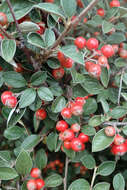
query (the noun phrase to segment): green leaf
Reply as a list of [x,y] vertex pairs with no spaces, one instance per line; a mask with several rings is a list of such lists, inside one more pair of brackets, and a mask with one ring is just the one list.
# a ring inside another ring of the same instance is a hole
[[12,71],[7,71],[9,72],[4,72],[3,75],[4,82],[8,84],[8,85],[12,87],[17,88],[25,87],[27,83],[26,82],[26,81],[23,76],[19,73]]
[[104,89],[101,85],[97,79],[93,78],[88,75],[83,76],[85,77],[85,80],[81,85],[88,93],[93,94],[97,94],[101,93]]
[[84,155],[81,159],[82,164],[87,168],[89,169],[93,169],[96,165],[95,159],[94,159],[92,155],[88,154]]
[[109,105],[107,101],[103,98],[101,98],[99,102],[101,102],[104,112],[107,113],[109,110]]
[[[11,4],[14,12],[15,14],[16,19],[18,20],[26,15],[31,11],[33,4],[33,3],[27,0],[21,0],[23,1],[19,0],[11,0]],[[6,1],[4,1],[0,7],[0,12],[3,12],[7,15],[9,23],[10,22],[14,22],[12,15],[9,9],[8,5]]]
[[70,1],[66,0],[61,0],[60,3],[61,1],[61,5],[64,12],[67,17],[73,17],[71,16],[75,15],[77,5],[76,0],[68,0]]
[[15,40],[8,39],[4,39],[3,41],[2,39],[1,48],[1,54],[4,60],[8,62],[12,61],[13,58],[15,54],[16,50],[16,44]]
[[125,181],[121,173],[119,173],[115,175],[113,179],[113,184],[114,190],[124,190],[125,188]]
[[27,21],[22,22],[20,25],[19,23],[19,27],[21,31],[21,32],[26,33],[31,32],[35,32],[40,29],[38,25],[33,22]]
[[47,101],[52,101],[53,99],[53,95],[50,89],[46,87],[43,87],[39,88],[37,92],[38,92],[38,95],[42,100]]
[[116,163],[117,162],[111,161],[106,161],[104,162],[100,165],[99,166],[97,171],[97,175],[106,176],[110,175],[115,169]]
[[55,41],[55,36],[54,32],[50,29],[46,29],[45,33],[44,34],[44,39],[46,48],[50,47],[51,46],[52,46]]
[[92,152],[97,152],[105,149],[110,146],[111,142],[112,143],[114,139],[114,137],[110,137],[106,136],[104,130],[106,129],[102,129],[98,132],[97,132],[93,139],[92,144]]
[[59,63],[58,59],[52,58],[53,59],[48,59],[47,62],[48,66],[52,69],[56,69],[60,67],[60,63]]
[[37,47],[44,49],[45,46],[43,38],[37,33],[31,32],[33,33],[29,33],[27,37],[28,43],[29,43]]
[[62,177],[58,174],[52,174],[52,175],[46,178],[45,181],[45,186],[48,187],[56,187],[61,185],[63,181]]
[[126,66],[127,63],[125,59],[120,57],[116,59],[114,63],[116,67],[119,67],[117,68],[122,67]]
[[102,67],[101,70],[101,74],[100,78],[102,83],[105,88],[107,88],[109,81],[110,77],[108,69],[104,67]]
[[121,93],[122,97],[126,100],[124,101],[127,101],[127,93]]
[[104,20],[102,24],[102,30],[104,34],[110,32],[114,26],[113,24]]
[[39,3],[38,5],[34,5],[34,7],[40,9],[45,12],[51,13],[61,17],[61,18],[65,18],[64,14],[61,8],[55,4],[47,3]]
[[85,134],[89,136],[91,136],[95,135],[96,131],[95,128],[91,127],[93,126],[86,125],[84,126],[82,126],[82,130],[81,131]]
[[20,108],[24,108],[28,106],[34,102],[36,97],[36,93],[35,89],[31,88],[29,88],[24,91],[23,92],[23,93],[20,98],[19,102],[19,106]]
[[24,176],[30,173],[30,172],[32,168],[32,160],[28,152],[27,152],[23,150],[22,153],[21,151],[17,158],[16,162],[16,166],[15,166],[17,171],[19,174]]
[[77,70],[73,67],[71,70],[71,72],[73,83],[83,83],[85,80],[84,75],[81,74],[75,71]]
[[106,182],[100,182],[102,183],[98,183],[95,185],[93,190],[103,190],[101,189],[105,190],[109,190],[110,188],[110,184]]
[[46,142],[47,146],[50,151],[54,151],[56,148],[58,136],[56,133],[53,132],[49,134],[46,140]]
[[91,118],[90,119],[88,123],[89,125],[95,127],[101,124],[102,123],[101,118],[101,116],[99,115],[95,115]]
[[124,126],[122,131],[123,131],[124,134],[127,135],[127,126]]
[[15,178],[19,176],[18,175],[16,171],[15,170],[15,169],[7,167],[0,167],[0,180],[10,180]]
[[119,32],[115,33],[114,33],[107,38],[107,42],[113,44],[114,44],[114,41],[117,45],[118,44],[126,40],[126,38],[124,34]]
[[47,72],[43,71],[39,71],[35,73],[34,73],[31,78],[31,83],[33,86],[37,86],[40,85],[46,81],[47,77]]
[[59,49],[64,55],[70,58],[74,61],[76,62],[84,65],[84,63],[83,54],[81,52],[77,51],[76,50],[76,46],[72,45],[66,45],[68,46],[63,46],[63,47]]
[[85,103],[83,108],[84,110],[83,114],[86,115],[88,115],[96,112],[97,108],[97,104],[95,99],[94,98],[90,98],[86,100],[86,103]]
[[37,151],[35,159],[36,166],[41,170],[46,167],[47,163],[47,156],[44,150],[42,149],[41,149]]
[[21,128],[17,126],[13,126],[8,128],[4,131],[4,137],[10,140],[16,140],[20,138],[20,137],[24,135],[24,129]]
[[65,152],[66,156],[70,158],[70,159],[74,159],[75,157],[75,152],[71,149],[66,149],[63,145],[63,151]]
[[79,180],[74,180],[76,181],[72,182],[68,189],[69,190],[90,190],[90,186],[88,182],[89,181],[87,181],[84,179],[77,179]]
[[58,97],[53,101],[51,108],[52,112],[57,113],[61,111],[66,105],[66,101],[64,97],[62,96]]
[[33,148],[38,144],[40,139],[38,135],[31,135],[27,137],[26,137],[22,144],[21,143],[21,148],[25,150],[29,150]]
[[17,122],[22,118],[25,113],[26,109],[20,109],[17,114],[17,112],[14,112],[10,119],[8,123],[8,126],[12,126],[16,125]]
[[126,116],[127,110],[126,108],[121,106],[118,106],[112,110],[110,114],[113,119],[117,119],[123,117],[125,114]]

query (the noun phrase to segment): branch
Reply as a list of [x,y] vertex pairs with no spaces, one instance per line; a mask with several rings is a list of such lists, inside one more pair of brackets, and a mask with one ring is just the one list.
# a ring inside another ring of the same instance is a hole
[[117,101],[118,105],[120,105],[120,99],[122,87],[123,78],[124,70],[123,68],[121,72],[120,84],[118,96],[118,103]]
[[94,170],[94,171],[91,183],[90,190],[94,189],[93,188],[94,183],[96,176],[97,168],[99,167],[95,167]]
[[57,39],[49,51],[46,52],[44,56],[44,60],[45,58],[46,60],[53,51],[53,49],[54,49],[61,43],[63,39],[68,33],[72,28],[73,26],[77,25],[86,14],[97,4],[99,0],[94,0],[78,15],[80,16],[77,16],[74,20],[69,23],[68,24],[65,29]]
[[1,26],[3,25],[0,25],[0,29],[3,34],[9,39],[13,39],[13,37],[6,32],[6,30]]
[[107,125],[116,126],[123,126],[127,125],[127,122],[104,122],[103,125]]
[[67,180],[68,170],[69,160],[67,156],[66,155],[65,168],[65,176],[63,181],[64,185],[64,190],[67,190]]

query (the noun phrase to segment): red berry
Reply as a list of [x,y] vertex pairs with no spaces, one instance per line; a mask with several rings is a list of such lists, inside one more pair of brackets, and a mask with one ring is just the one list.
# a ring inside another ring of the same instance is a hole
[[0,71],[4,70],[3,69],[0,65]]
[[60,139],[64,141],[66,140],[70,141],[74,138],[74,134],[73,130],[69,129],[66,129],[63,133],[62,131],[61,137],[64,139]]
[[37,23],[40,29],[38,30],[37,31],[38,34],[42,35],[44,33],[45,29],[45,23],[44,22],[40,22],[38,23]]
[[52,74],[55,79],[59,79],[63,78],[64,74],[64,70],[61,66],[60,68],[56,69],[55,68],[52,72]]
[[1,100],[4,105],[6,104],[6,101],[8,98],[13,96],[13,93],[10,91],[4,91],[1,96]]
[[52,3],[54,3],[54,0],[45,0],[45,2]]
[[80,125],[77,123],[75,123],[71,125],[71,130],[72,128],[73,132],[77,132],[76,133],[80,131]]
[[112,142],[116,145],[119,145],[123,143],[125,141],[124,137],[118,134],[115,136],[114,142]]
[[27,189],[30,190],[36,190],[37,188],[36,182],[35,179],[30,179],[27,183]]
[[120,2],[117,0],[112,0],[110,3],[110,7],[112,8],[113,7],[120,7]]
[[89,136],[84,134],[85,133],[80,133],[78,137],[81,141],[83,143],[85,143],[89,141]]
[[84,98],[85,97],[76,97],[75,102],[75,103],[79,104],[83,106],[86,102]]
[[85,7],[84,6],[82,2],[82,0],[77,0],[77,5],[81,8]]
[[125,154],[127,150],[127,146],[124,142],[123,144],[117,145],[112,145],[111,150],[111,151],[113,155],[117,155],[121,156]]
[[85,23],[87,22],[87,18],[85,17],[83,20],[84,24]]
[[103,46],[102,46],[101,50],[103,55],[106,57],[108,57],[108,58],[114,55],[114,50],[112,46],[110,45],[105,45]]
[[71,118],[72,115],[71,110],[70,108],[63,108],[61,112],[61,114],[63,118],[67,118],[67,119]]
[[73,105],[72,103],[71,110],[72,114],[76,116],[78,116],[82,114],[83,112],[83,106],[81,104],[75,103]]
[[0,32],[0,38],[1,40],[5,38],[4,37]]
[[115,128],[111,126],[107,126],[105,129],[105,132],[106,136],[111,136],[111,137],[115,135],[116,133],[116,132]]
[[103,8],[101,8],[97,10],[97,14],[103,17],[105,14],[105,12]]
[[113,44],[112,47],[115,53],[117,53],[119,49],[119,48],[118,44]]
[[89,38],[87,41],[86,45],[89,50],[97,49],[99,45],[99,44],[98,40],[95,38]]
[[98,59],[98,64],[103,67],[107,67],[107,69],[111,68],[109,66],[107,57],[103,56],[100,56]]
[[38,179],[35,180],[37,186],[37,190],[39,190],[45,186],[45,183],[43,179],[38,178]]
[[79,37],[77,37],[74,42],[74,44],[78,47],[76,48],[83,49],[85,47],[86,43],[86,39],[81,36]]
[[31,177],[36,178],[38,178],[41,174],[41,170],[38,168],[32,168],[31,172],[30,173]]
[[78,152],[85,149],[85,146],[84,145],[79,138],[73,138],[73,140],[71,142],[71,146],[72,150],[75,150],[73,151]]
[[68,127],[68,125],[66,121],[62,120],[61,120],[57,122],[56,126],[56,130],[60,132],[61,132],[65,131]]
[[46,118],[47,114],[45,110],[43,109],[38,109],[36,112],[36,118],[39,120],[44,120]]
[[86,101],[89,97],[90,96],[85,96],[84,98]]
[[6,106],[10,108],[14,108],[16,106],[17,102],[17,98],[13,96],[9,97],[6,99],[5,107]]
[[72,68],[74,61],[70,58],[66,58],[64,62],[61,62],[61,65],[66,68]]
[[58,59],[60,63],[66,62],[65,61],[66,59],[63,53],[59,51],[58,50],[57,57]]
[[67,140],[65,140],[64,143],[64,147],[67,149],[71,149],[71,142]]
[[90,74],[92,76],[98,79],[100,78],[101,72],[101,66],[98,64],[94,64],[94,63],[90,65],[88,69],[88,71]]
[[24,71],[24,70],[21,64],[19,63],[18,62],[17,67],[14,67],[14,71],[19,72],[19,73]]
[[0,25],[4,26],[5,25],[9,22],[8,21],[6,14],[2,12],[0,12]]
[[119,48],[119,56],[124,59],[126,59],[127,57],[127,50],[122,48]]
[[85,62],[85,68],[87,72],[89,68],[89,67],[93,64],[95,63],[89,61],[87,62]]

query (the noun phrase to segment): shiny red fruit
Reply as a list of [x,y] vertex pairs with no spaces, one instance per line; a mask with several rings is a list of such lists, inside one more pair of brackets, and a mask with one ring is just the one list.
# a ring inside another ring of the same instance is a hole
[[101,8],[97,10],[97,13],[98,15],[103,17],[105,14],[105,12],[103,8]]
[[57,122],[56,126],[56,130],[60,132],[61,132],[65,131],[68,127],[68,125],[66,121],[62,120],[61,120]]
[[71,130],[72,128],[73,132],[77,132],[75,133],[79,132],[81,127],[80,126],[78,123],[75,123],[71,125]]
[[79,37],[77,37],[74,42],[74,44],[78,47],[76,48],[83,49],[85,47],[86,43],[86,39],[81,36]]
[[110,7],[112,8],[113,7],[120,7],[120,2],[117,0],[112,0],[110,3]]
[[35,179],[30,179],[27,183],[27,189],[30,190],[36,190],[37,188],[36,182]]
[[71,118],[72,115],[71,110],[70,108],[63,108],[61,112],[61,114],[63,118],[67,118],[67,119]]
[[88,73],[89,71],[90,75],[98,79],[100,78],[101,72],[101,66],[98,64],[93,64],[95,63],[91,64],[89,68],[88,69]]
[[82,2],[82,0],[77,0],[77,5],[81,8],[85,7],[84,6]]
[[74,137],[74,133],[72,129],[67,129],[63,132],[62,136],[64,141],[66,140],[71,141]]
[[102,45],[101,51],[104,56],[108,58],[114,55],[114,50],[112,46],[110,45],[104,45],[103,47]]
[[86,43],[87,48],[90,50],[97,49],[99,45],[99,43],[97,39],[95,38],[89,38]]
[[54,3],[54,0],[45,0],[45,2],[52,3]]
[[0,32],[0,38],[1,40],[5,38],[4,37]]
[[46,109],[38,109],[36,112],[36,118],[39,120],[44,120],[46,118],[47,114],[45,110]]
[[107,57],[103,56],[100,56],[98,59],[98,64],[103,67],[107,67],[108,70],[110,67],[108,63],[108,61]]
[[116,145],[119,145],[123,143],[124,143],[125,140],[124,137],[118,134],[117,134],[114,139],[114,142],[112,142]]
[[72,114],[76,116],[78,116],[82,114],[83,112],[83,106],[81,104],[75,103],[73,105],[72,103],[71,110]]
[[111,153],[114,155],[118,155],[121,156],[125,154],[127,150],[127,146],[124,142],[123,144],[117,145],[112,145],[111,149]]
[[84,144],[83,144],[79,138],[73,138],[73,140],[71,142],[71,146],[72,150],[75,150],[73,151],[78,152],[84,150],[85,148]]
[[31,172],[30,173],[31,177],[36,178],[38,178],[41,174],[41,170],[38,168],[32,168]]
[[75,103],[80,104],[83,106],[86,102],[84,98],[85,97],[76,97],[75,102]]
[[38,190],[42,189],[45,185],[45,183],[43,179],[38,178],[38,179],[35,180],[37,186],[37,190]]
[[89,67],[93,64],[95,63],[89,61],[87,62],[85,62],[85,68],[87,72],[89,68]]
[[55,79],[59,79],[63,78],[64,74],[64,70],[61,66],[60,68],[52,70],[52,74]]
[[6,104],[6,101],[8,98],[13,96],[13,93],[10,91],[4,91],[1,96],[1,100],[4,105]]
[[83,20],[84,25],[87,21],[87,18],[85,17]]
[[67,140],[65,141],[64,142],[64,147],[67,149],[71,149],[71,142]]
[[14,67],[14,71],[19,72],[19,73],[24,71],[24,69],[20,63],[19,64],[18,62],[17,67]]
[[78,137],[81,141],[83,143],[85,143],[89,141],[89,136],[83,133],[80,133]]
[[119,48],[119,56],[124,59],[126,59],[127,57],[127,50],[122,48]]
[[64,62],[61,62],[61,65],[66,68],[72,68],[72,67],[74,63],[74,61],[70,58],[66,58]]
[[116,133],[116,131],[114,127],[112,126],[108,126],[105,128],[105,132],[106,136],[110,136],[111,137],[115,135]]
[[65,61],[66,59],[63,53],[59,51],[58,50],[57,57],[58,59],[60,63],[66,62]]
[[6,106],[10,108],[14,108],[16,106],[17,102],[17,98],[13,96],[9,97],[6,99],[5,107]]
[[37,23],[40,29],[38,30],[37,31],[38,34],[42,35],[44,33],[45,29],[45,23],[44,22],[40,22],[38,23]]
[[2,12],[0,12],[0,25],[4,26],[5,25],[9,22],[8,21],[6,14]]

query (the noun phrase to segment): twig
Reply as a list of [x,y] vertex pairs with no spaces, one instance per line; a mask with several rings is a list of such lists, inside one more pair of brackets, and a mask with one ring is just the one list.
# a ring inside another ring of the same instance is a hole
[[92,179],[90,189],[91,190],[93,189],[93,187],[96,176],[97,168],[99,167],[95,167],[94,170]]
[[69,160],[67,156],[66,155],[65,168],[65,174],[63,182],[64,184],[64,190],[67,190],[67,180],[68,170]]
[[118,101],[117,102],[119,106],[120,104],[120,99],[122,87],[123,77],[124,72],[123,68],[121,72],[120,85],[118,95]]
[[53,50],[60,44],[65,36],[66,36],[73,26],[77,25],[86,14],[97,4],[99,0],[94,0],[78,15],[80,16],[77,16],[74,20],[67,24],[67,25],[65,29],[58,38],[53,45],[50,50],[46,51],[45,56],[44,54],[44,59],[47,59],[48,58],[51,53],[52,55]]
[[116,126],[123,126],[127,125],[127,122],[104,122],[103,125],[110,125],[113,126],[111,125]]
[[4,28],[0,25],[0,29],[3,34],[9,39],[13,39],[13,37],[6,32]]

